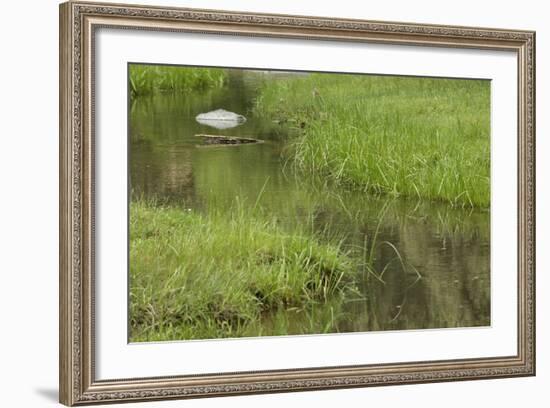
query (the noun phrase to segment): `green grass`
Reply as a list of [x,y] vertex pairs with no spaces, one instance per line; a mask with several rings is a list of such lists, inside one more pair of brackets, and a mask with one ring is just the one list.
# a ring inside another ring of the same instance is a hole
[[381,194],[443,201],[453,205],[487,208],[490,202],[490,87],[489,81],[325,74],[312,74],[307,76],[265,82],[256,101],[254,115],[278,121],[282,127],[294,130],[286,154],[295,168],[352,189]]
[[[322,243],[312,234],[298,225],[293,231],[285,231],[267,217],[254,215],[254,209],[245,212],[243,205],[237,205],[233,210],[211,211],[207,214],[138,200],[130,204],[130,307],[131,341],[178,340],[202,338],[236,337],[262,334],[261,322],[263,314],[279,310],[314,309],[316,305],[330,301],[336,303],[354,290],[353,278],[357,267],[336,239],[329,243]],[[330,322],[318,322],[330,327]]]
[[175,92],[201,90],[211,88],[223,86],[226,80],[227,75],[224,69],[210,68],[201,68],[170,66],[155,65],[130,64],[129,69],[129,85],[131,96],[134,98],[140,96],[149,95],[160,92]]

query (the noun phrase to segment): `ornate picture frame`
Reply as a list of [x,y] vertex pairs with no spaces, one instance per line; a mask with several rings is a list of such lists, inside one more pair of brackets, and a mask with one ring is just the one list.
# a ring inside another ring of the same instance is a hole
[[[356,387],[526,376],[535,375],[535,33],[531,31],[462,27],[280,15],[255,14],[235,12],[79,2],[71,1],[60,5],[60,401],[69,406],[95,403],[124,402]],[[294,39],[440,47],[452,49],[502,50],[517,54],[517,121],[518,196],[517,301],[517,354],[504,356],[379,364],[367,364],[245,372],[172,376],[105,379],[96,379],[95,312],[96,289],[95,284],[95,138],[94,53],[96,30],[106,27],[113,29],[214,34],[249,37]]]

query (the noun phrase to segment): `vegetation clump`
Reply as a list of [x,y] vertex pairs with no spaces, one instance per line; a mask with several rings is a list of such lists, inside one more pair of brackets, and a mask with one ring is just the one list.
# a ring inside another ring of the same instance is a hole
[[216,68],[190,68],[174,66],[129,64],[129,86],[130,94],[132,98],[163,92],[193,91],[219,87],[223,86],[227,78],[227,73],[225,70]]
[[277,81],[265,81],[255,104],[255,114],[270,118],[295,131],[286,154],[296,168],[346,187],[373,193],[444,201],[456,206],[488,208],[490,201],[490,86],[489,81],[400,77],[316,74]]
[[342,249],[339,242],[323,243],[297,226],[293,232],[284,231],[275,222],[255,217],[241,206],[231,212],[213,211],[205,215],[175,207],[153,204],[138,200],[130,204],[130,316],[132,341],[173,340],[205,338],[237,337],[246,335],[249,326],[257,324],[263,312],[289,308],[300,308],[337,299],[353,291],[353,277],[357,267]]

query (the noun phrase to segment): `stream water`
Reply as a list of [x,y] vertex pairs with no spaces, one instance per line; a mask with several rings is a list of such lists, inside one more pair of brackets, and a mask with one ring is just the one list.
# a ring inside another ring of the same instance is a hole
[[[345,235],[348,247],[361,247],[373,237],[378,229],[377,242],[391,242],[409,267],[404,268],[391,245],[380,244],[374,248],[376,270],[385,270],[382,282],[363,270],[359,284],[360,296],[341,307],[332,318],[338,332],[485,326],[490,324],[490,217],[487,211],[453,208],[446,204],[400,199],[375,198],[359,192],[344,192],[333,194],[297,179],[287,170],[281,152],[284,147],[277,134],[280,125],[251,116],[250,110],[257,92],[257,76],[232,74],[225,89],[175,95],[160,94],[136,99],[130,108],[130,184],[134,193],[181,205],[201,211],[211,205],[228,206],[237,198],[254,203],[261,194],[261,204],[279,217],[286,224],[310,222],[319,232],[329,226],[330,232]],[[335,311],[330,303],[319,307],[314,313],[293,312],[266,314],[262,322],[264,332],[268,333],[283,325],[289,333],[297,333],[312,320]],[[195,115],[220,108],[247,116],[245,124],[229,129],[219,130],[197,123]],[[267,143],[230,146],[201,147],[195,134],[210,134],[259,138]]]

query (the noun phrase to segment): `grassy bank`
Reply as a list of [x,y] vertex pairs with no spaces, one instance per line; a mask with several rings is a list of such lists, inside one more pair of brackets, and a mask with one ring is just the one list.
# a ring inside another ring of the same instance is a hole
[[149,95],[159,92],[170,92],[200,90],[210,88],[223,86],[227,75],[223,69],[209,68],[201,68],[155,65],[145,65],[131,64],[129,67],[129,85],[131,96],[133,97]]
[[353,189],[397,196],[411,196],[448,202],[456,206],[488,207],[490,199],[490,83],[485,81],[322,74],[312,74],[283,80],[266,81],[256,101],[255,114],[278,121],[283,127],[295,129],[287,154],[296,168]]
[[256,217],[243,206],[238,206],[232,211],[212,211],[205,215],[179,208],[164,206],[138,201],[130,204],[130,307],[131,341],[173,340],[233,337],[262,334],[260,321],[264,313],[288,309],[307,309],[328,301],[336,302],[354,289],[353,276],[356,272],[356,265],[341,248],[339,242],[321,243],[299,225],[292,232],[284,231],[266,217]]

